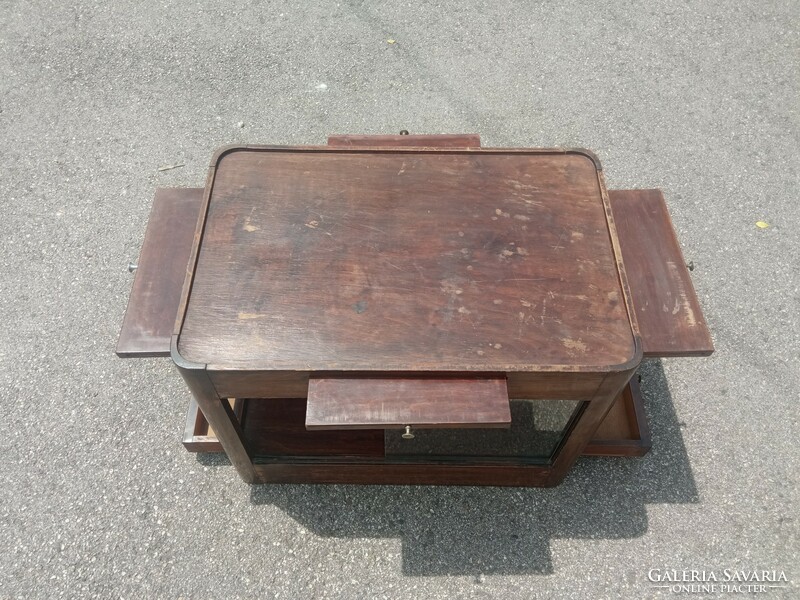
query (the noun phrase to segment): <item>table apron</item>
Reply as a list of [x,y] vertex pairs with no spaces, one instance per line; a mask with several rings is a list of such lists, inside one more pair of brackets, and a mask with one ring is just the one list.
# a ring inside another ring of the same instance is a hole
[[[208,375],[220,398],[306,398],[308,393],[309,372],[287,371],[217,371],[209,370]],[[553,400],[570,399],[591,400],[595,395],[606,374],[597,372],[540,372],[536,373],[507,373],[509,397],[513,399],[549,399]]]

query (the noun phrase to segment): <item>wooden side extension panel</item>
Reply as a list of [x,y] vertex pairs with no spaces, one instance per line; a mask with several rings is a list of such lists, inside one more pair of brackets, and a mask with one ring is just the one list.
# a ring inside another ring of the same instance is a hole
[[661,190],[615,190],[609,192],[610,201],[641,335],[645,357],[707,356],[714,352],[713,343],[681,252]]
[[451,148],[481,148],[480,136],[476,134],[448,134],[446,135],[331,135],[328,139],[328,146],[371,147],[428,147]]
[[122,358],[147,357],[168,357],[170,353],[170,342],[203,195],[203,188],[161,188],[156,191],[122,328],[115,353]]

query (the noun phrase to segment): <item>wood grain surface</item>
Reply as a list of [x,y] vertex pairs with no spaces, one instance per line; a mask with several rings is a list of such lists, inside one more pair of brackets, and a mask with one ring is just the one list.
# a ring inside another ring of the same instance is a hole
[[306,429],[370,429],[374,428],[393,429],[406,426],[442,428],[459,427],[508,427],[511,421],[508,394],[505,377],[485,378],[333,377],[311,376],[309,384],[306,419]]
[[707,356],[714,352],[713,342],[687,268],[661,190],[613,190],[609,194],[631,292],[631,299],[634,306],[642,340],[643,353],[646,357]]
[[[215,388],[222,397],[291,398],[308,396],[309,372],[229,370],[209,370],[209,375]],[[512,372],[507,375],[507,384],[510,398],[553,399],[591,398],[603,380],[605,374],[597,372],[569,372],[566,376],[563,372],[552,371],[548,372]],[[392,372],[393,375],[413,373]]]
[[165,357],[170,355],[170,341],[177,313],[193,238],[203,199],[203,190],[199,188],[158,188],[155,193],[135,276],[116,351],[117,355],[124,358],[139,357]]
[[497,372],[546,370],[603,371],[630,362],[636,351],[612,244],[602,184],[592,156],[556,150],[485,150],[283,148],[251,147],[222,151],[212,171],[204,229],[178,346],[184,358],[220,370],[313,371],[456,371]]

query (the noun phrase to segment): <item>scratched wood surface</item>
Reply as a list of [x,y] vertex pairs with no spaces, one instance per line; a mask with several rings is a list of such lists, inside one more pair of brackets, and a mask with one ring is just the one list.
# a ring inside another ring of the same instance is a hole
[[115,354],[123,358],[148,357],[165,357],[170,355],[170,341],[179,305],[193,238],[203,199],[203,190],[198,188],[158,188],[155,193],[135,276]]
[[714,352],[713,343],[675,234],[663,195],[660,190],[615,190],[610,192],[610,200],[619,235],[621,249],[631,290],[631,295],[641,335],[644,355],[648,357],[707,356]]
[[592,158],[576,152],[531,150],[370,149],[249,147],[222,152],[212,173],[204,229],[178,346],[182,356],[215,369],[280,370],[285,372],[348,371],[531,371],[552,369],[598,371],[628,362],[634,355],[634,342],[613,250],[600,178]]
[[489,428],[509,426],[511,421],[508,393],[505,377],[485,378],[391,378],[311,377],[308,390],[306,422],[306,429],[346,429],[401,428],[405,426],[444,428],[475,426]]

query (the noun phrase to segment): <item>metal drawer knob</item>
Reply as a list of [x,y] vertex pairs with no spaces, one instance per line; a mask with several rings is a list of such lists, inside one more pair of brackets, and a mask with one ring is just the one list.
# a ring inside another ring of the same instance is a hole
[[405,431],[401,436],[402,438],[407,440],[414,439],[415,435],[412,433],[410,424],[405,426]]

